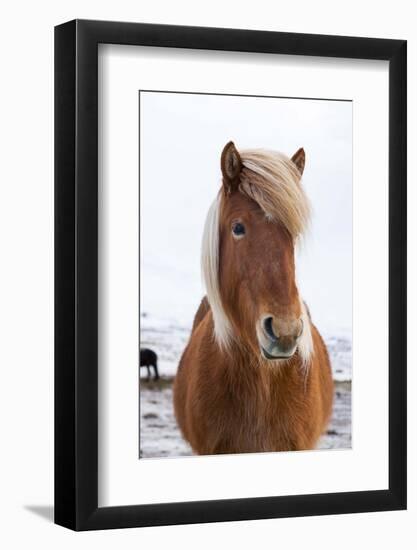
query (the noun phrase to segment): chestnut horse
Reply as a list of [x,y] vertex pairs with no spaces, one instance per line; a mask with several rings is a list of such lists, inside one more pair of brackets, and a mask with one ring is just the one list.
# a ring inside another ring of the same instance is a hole
[[296,242],[306,228],[309,220],[309,204],[301,183],[305,160],[304,149],[299,149],[291,159],[280,153],[261,150],[246,150],[239,152],[231,141],[224,148],[221,159],[223,182],[221,190],[209,211],[204,230],[202,250],[202,268],[207,295],[202,301],[195,317],[190,339],[181,359],[174,385],[174,406],[177,420],[183,434],[195,453],[206,454],[304,450],[314,448],[327,425],[332,410],[333,384],[327,349],[296,287],[294,251]]

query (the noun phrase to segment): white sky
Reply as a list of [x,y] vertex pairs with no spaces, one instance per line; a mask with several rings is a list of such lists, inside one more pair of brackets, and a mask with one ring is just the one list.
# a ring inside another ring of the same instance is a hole
[[349,336],[352,322],[352,104],[348,102],[296,99],[267,98],[140,92],[141,185],[141,312],[146,312],[152,317],[172,319],[183,324],[191,324],[195,311],[204,292],[201,282],[200,265],[201,236],[207,211],[219,188],[221,180],[220,157],[223,146],[232,139],[238,148],[258,147],[278,150],[290,156],[302,145],[307,153],[303,184],[313,206],[312,227],[297,258],[297,276],[300,292],[309,305],[314,322],[327,335],[343,334]]

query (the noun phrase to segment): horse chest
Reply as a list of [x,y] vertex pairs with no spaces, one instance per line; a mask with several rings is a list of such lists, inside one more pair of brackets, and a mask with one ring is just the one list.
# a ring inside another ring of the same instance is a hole
[[211,417],[209,424],[215,432],[211,436],[219,443],[216,452],[228,452],[228,448],[237,449],[241,452],[272,451],[287,449],[294,446],[295,433],[290,404],[277,396],[275,392],[261,390],[255,386],[245,391],[226,391],[217,401],[217,406]]

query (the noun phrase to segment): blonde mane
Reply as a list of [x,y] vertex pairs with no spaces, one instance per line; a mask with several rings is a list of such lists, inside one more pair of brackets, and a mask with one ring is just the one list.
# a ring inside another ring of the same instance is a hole
[[[281,223],[287,230],[295,242],[307,229],[310,216],[310,207],[308,199],[300,183],[300,174],[294,163],[282,153],[260,149],[247,149],[239,152],[243,166],[240,176],[239,191],[256,202],[264,212],[268,220]],[[219,222],[222,198],[222,192],[219,193],[208,212],[203,233],[202,252],[202,272],[207,294],[213,317],[215,339],[219,346],[224,350],[228,349],[234,336],[232,327],[222,305],[218,278],[219,268]],[[307,364],[313,349],[310,318],[301,299],[302,318],[304,325],[304,330],[298,346],[299,352],[303,362]]]

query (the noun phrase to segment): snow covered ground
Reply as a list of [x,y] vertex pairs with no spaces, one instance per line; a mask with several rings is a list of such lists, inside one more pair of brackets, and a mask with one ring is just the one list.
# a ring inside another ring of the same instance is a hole
[[[142,314],[141,319],[141,347],[150,347],[158,353],[158,364],[161,380],[156,382],[146,380],[146,369],[142,369],[140,387],[140,456],[146,458],[156,457],[183,456],[192,454],[191,450],[182,437],[176,424],[172,401],[172,380],[175,375],[179,360],[190,334],[190,328],[172,319],[157,318]],[[351,360],[351,343],[347,334],[337,336],[324,336],[330,354],[335,385],[335,397],[332,419],[327,431],[320,442],[319,448],[349,448],[351,444],[351,381],[352,377]]]

